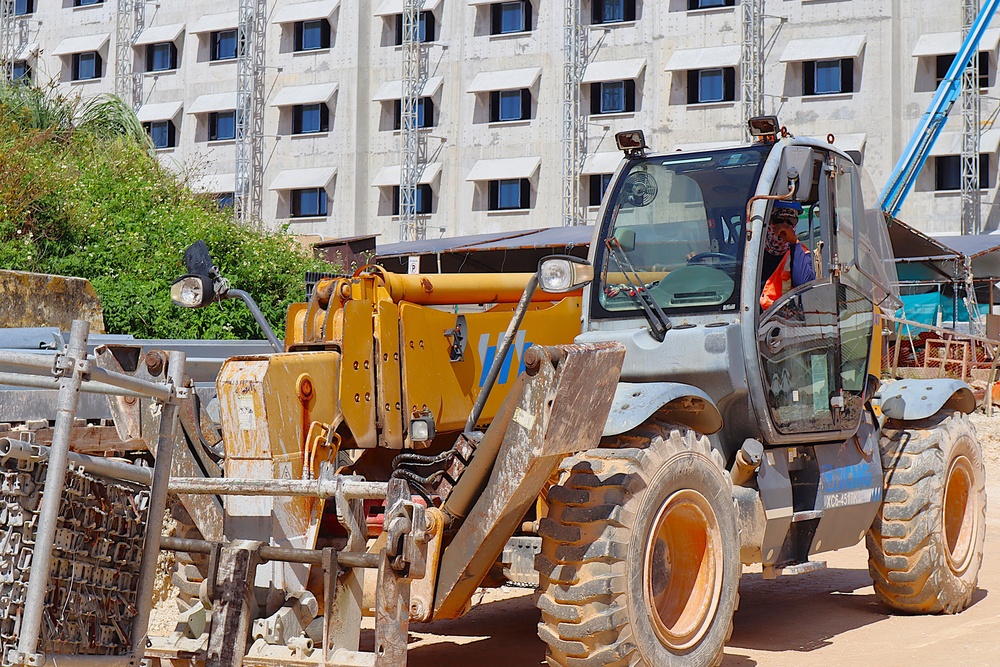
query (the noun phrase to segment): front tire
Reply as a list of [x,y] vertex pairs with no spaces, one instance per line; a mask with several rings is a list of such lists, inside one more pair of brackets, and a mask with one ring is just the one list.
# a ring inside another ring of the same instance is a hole
[[968,416],[941,411],[929,419],[907,424],[889,422],[880,442],[885,480],[883,503],[868,534],[869,567],[878,599],[890,608],[907,613],[956,613],[970,606],[982,560],[986,521],[985,474],[981,447]]
[[558,484],[549,491],[549,515],[541,522],[542,550],[536,559],[541,591],[538,602],[542,615],[538,634],[548,645],[547,662],[553,667],[641,666],[656,667],[710,667],[720,664],[737,604],[740,572],[739,539],[730,478],[705,437],[683,427],[651,422],[625,435],[603,441],[600,448],[563,460]]

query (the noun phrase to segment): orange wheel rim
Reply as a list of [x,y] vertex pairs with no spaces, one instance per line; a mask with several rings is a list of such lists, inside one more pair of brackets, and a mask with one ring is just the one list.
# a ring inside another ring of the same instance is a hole
[[974,498],[973,480],[974,476],[972,464],[967,457],[961,456],[953,459],[948,472],[944,494],[943,519],[946,551],[949,567],[957,574],[963,573],[972,560],[975,537],[978,531],[978,521],[977,508]]
[[662,643],[672,650],[686,650],[699,642],[708,630],[714,617],[722,588],[723,568],[722,534],[712,507],[704,495],[690,489],[674,492],[663,504],[657,514],[646,548],[644,563],[644,578],[646,602],[654,630]]

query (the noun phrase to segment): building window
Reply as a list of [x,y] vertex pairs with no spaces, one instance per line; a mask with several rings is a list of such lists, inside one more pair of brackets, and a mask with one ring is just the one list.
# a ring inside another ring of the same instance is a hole
[[26,83],[31,83],[32,79],[32,72],[30,64],[24,60],[18,60],[10,64],[10,78],[12,81]]
[[214,198],[220,211],[233,208],[235,203],[235,197],[233,192],[227,192],[223,193],[215,193]]
[[315,217],[327,215],[327,194],[324,188],[308,188],[310,189],[291,190],[291,217],[295,218],[302,217]]
[[735,101],[735,68],[720,68],[716,69],[694,70],[688,71],[688,104],[730,101]]
[[74,0],[74,7],[90,6],[94,5],[103,4],[104,0]]
[[[939,85],[943,81],[955,58],[955,54],[946,54],[936,56],[936,84]],[[979,83],[979,88],[987,88],[989,85],[989,65],[990,61],[988,52],[980,51],[978,55]]]
[[146,46],[146,72],[156,72],[174,70],[177,66],[177,47],[171,42],[153,44]]
[[213,141],[218,140],[230,140],[235,139],[236,130],[235,129],[235,111],[226,111],[224,112],[214,112],[209,114],[209,140]]
[[300,105],[295,106],[293,110],[293,134],[306,134],[324,132],[329,131],[329,107],[324,103],[316,103],[318,104]]
[[238,34],[236,29],[222,31],[212,32],[210,36],[210,48],[211,46],[210,60],[215,61],[229,60],[236,59],[237,55]]
[[91,80],[101,78],[102,74],[102,60],[100,55],[96,52],[87,52],[72,55],[72,80],[77,81]]
[[854,59],[839,59],[837,60],[809,61],[803,62],[803,95],[807,96],[853,92]]
[[714,8],[731,6],[735,6],[735,0],[688,0],[688,9],[692,10]]
[[[436,38],[436,21],[434,15],[429,11],[424,11],[419,13],[417,41],[422,43],[433,42]],[[403,14],[398,14],[396,18],[395,45],[403,45]]]
[[626,81],[606,82],[595,83],[591,84],[591,114],[603,114],[627,112],[635,111],[635,83],[631,79]]
[[143,124],[145,129],[150,136],[155,148],[160,149],[172,148],[176,147],[176,130],[172,120],[147,122]]
[[[430,214],[432,211],[432,204],[433,196],[430,184],[419,184],[415,192],[415,214]],[[400,186],[393,186],[393,204],[392,215],[400,215]]]
[[531,95],[528,89],[507,91],[494,91],[490,93],[490,122],[513,121],[531,119]]
[[330,48],[331,38],[331,29],[329,21],[325,19],[296,22],[294,26],[294,52],[309,51]]
[[35,10],[35,0],[14,0],[13,7],[13,12],[14,16],[23,16],[33,14]]
[[488,181],[489,197],[488,210],[502,210],[525,209],[530,208],[530,182],[526,179],[509,179]]
[[634,21],[636,17],[636,5],[635,0],[593,0],[592,5],[592,24],[601,24],[616,23]]
[[496,35],[530,31],[532,27],[532,5],[526,0],[520,0],[513,2],[507,2],[495,3],[491,5],[491,34]]
[[[962,175],[961,156],[957,155],[935,157],[935,191],[954,191],[961,190]],[[987,189],[991,187],[989,154],[979,154],[979,171],[978,186],[983,189]]]
[[613,174],[594,174],[590,176],[589,201],[589,206],[600,206],[604,194],[610,184]]
[[[435,122],[435,110],[433,100],[428,97],[418,98],[416,107],[417,113],[417,128],[426,128],[433,127]],[[402,112],[402,104],[401,100],[394,100],[394,122],[393,129],[398,130],[402,129],[402,124],[401,120]]]

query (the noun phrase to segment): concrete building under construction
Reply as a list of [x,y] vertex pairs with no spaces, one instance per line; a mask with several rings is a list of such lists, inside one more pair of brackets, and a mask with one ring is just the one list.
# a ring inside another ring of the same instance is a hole
[[[641,127],[655,150],[707,147],[744,140],[744,118],[751,113],[774,113],[797,135],[833,136],[837,145],[861,154],[876,183],[884,182],[957,50],[976,0],[769,0],[565,0],[561,4],[532,0],[316,0],[305,2],[246,0],[147,2],[140,0],[3,0],[1,45],[8,75],[55,82],[67,94],[117,93],[133,105],[155,139],[162,162],[185,174],[195,188],[235,203],[238,216],[326,237],[378,234],[386,241],[593,222],[602,190],[621,156],[614,148],[614,132]],[[900,217],[930,233],[993,231],[1000,222],[995,206],[1000,128],[995,128],[999,30],[990,29],[981,45],[975,82],[954,112]]]

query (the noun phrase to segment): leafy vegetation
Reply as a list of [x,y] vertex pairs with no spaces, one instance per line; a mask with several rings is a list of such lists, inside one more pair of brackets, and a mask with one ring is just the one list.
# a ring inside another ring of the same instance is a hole
[[236,287],[250,292],[280,336],[288,303],[302,299],[304,271],[334,269],[313,258],[286,232],[270,233],[233,225],[231,211],[219,211],[213,197],[191,193],[179,177],[158,164],[147,136],[134,113],[116,97],[100,97],[85,103],[60,96],[53,88],[41,89],[16,83],[0,87],[0,268],[77,276],[89,279],[102,299],[107,331],[145,338],[259,338],[263,337],[246,308],[236,300],[197,310],[180,309],[170,304],[169,284],[183,272],[183,250],[197,239],[204,239],[222,273]]

